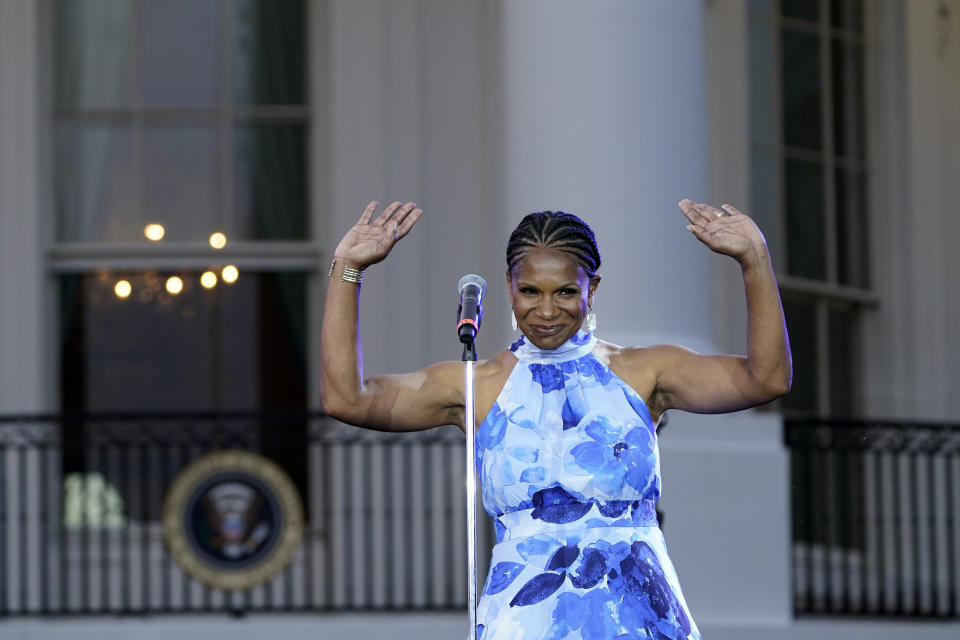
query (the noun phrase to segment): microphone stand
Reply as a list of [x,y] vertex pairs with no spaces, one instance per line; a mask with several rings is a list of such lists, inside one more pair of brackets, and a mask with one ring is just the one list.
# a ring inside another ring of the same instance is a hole
[[462,360],[465,364],[464,375],[466,450],[466,494],[468,581],[469,640],[477,640],[477,627],[476,615],[477,597],[476,529],[476,498],[475,445],[474,366],[477,357],[474,341],[472,339],[464,341]]

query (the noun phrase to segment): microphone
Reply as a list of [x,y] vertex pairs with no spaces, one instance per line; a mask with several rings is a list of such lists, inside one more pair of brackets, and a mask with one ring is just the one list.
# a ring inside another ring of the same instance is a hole
[[461,344],[470,344],[474,341],[482,319],[482,311],[481,300],[487,289],[487,283],[480,275],[470,274],[461,278],[458,283],[458,290],[460,294],[460,304],[458,310],[458,319],[457,330]]

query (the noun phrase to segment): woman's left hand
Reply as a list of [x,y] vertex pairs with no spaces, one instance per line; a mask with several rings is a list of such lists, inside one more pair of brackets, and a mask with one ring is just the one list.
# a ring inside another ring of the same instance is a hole
[[700,241],[716,253],[731,256],[742,264],[753,256],[766,253],[766,244],[764,236],[752,219],[731,205],[725,204],[719,209],[708,204],[696,203],[684,198],[678,205],[690,224],[687,227]]

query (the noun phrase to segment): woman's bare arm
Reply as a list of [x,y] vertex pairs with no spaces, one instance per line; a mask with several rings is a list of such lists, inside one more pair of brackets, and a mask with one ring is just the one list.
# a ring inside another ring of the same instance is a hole
[[343,238],[335,251],[333,272],[328,286],[321,337],[322,356],[320,394],[325,412],[340,420],[360,427],[389,431],[409,431],[462,422],[462,368],[455,362],[439,363],[412,373],[363,378],[361,345],[358,329],[360,285],[341,280],[344,268],[364,269],[383,260],[398,241],[408,234],[423,212],[412,203],[393,202],[374,220],[377,202],[370,202],[357,223]]
[[689,222],[688,229],[702,242],[715,252],[730,256],[737,260],[742,270],[748,311],[747,356],[717,355],[701,355],[681,347],[666,345],[646,350],[645,360],[654,370],[656,378],[651,410],[658,414],[672,408],[701,413],[715,413],[741,410],[773,400],[789,392],[792,376],[791,353],[776,280],[764,238],[752,220],[732,206],[725,204],[722,211],[710,206],[685,200],[679,204]]

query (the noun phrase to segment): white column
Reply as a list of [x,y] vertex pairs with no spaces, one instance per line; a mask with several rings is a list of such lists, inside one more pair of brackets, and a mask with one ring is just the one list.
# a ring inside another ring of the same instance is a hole
[[57,384],[43,375],[44,359],[42,309],[43,266],[39,184],[39,137],[38,120],[41,116],[38,71],[38,3],[33,0],[4,0],[0,5],[0,143],[0,355],[0,413],[36,412],[44,409],[45,387]]
[[875,174],[871,194],[871,235],[873,286],[881,302],[865,314],[864,375],[864,409],[868,415],[914,419],[955,420],[960,410],[960,396],[954,392],[960,372],[960,343],[956,339],[956,319],[960,313],[960,300],[955,292],[960,269],[955,243],[960,230],[954,185],[960,166],[960,127],[957,116],[960,111],[960,1],[950,0],[942,13],[936,4],[897,2],[873,13],[874,40],[883,43],[872,62],[872,101],[875,113],[871,125]]
[[957,170],[960,166],[958,114],[960,110],[960,29],[958,25],[960,2],[953,0],[936,7],[910,2],[905,3],[908,82],[906,88],[908,122],[909,202],[908,209],[911,228],[906,240],[913,259],[912,280],[909,293],[899,299],[906,304],[897,311],[909,320],[913,335],[911,355],[915,364],[910,407],[898,406],[898,410],[910,409],[913,417],[956,421],[960,405],[956,382],[960,371],[956,321],[957,295],[960,272],[948,269],[948,264],[956,265],[956,240],[960,231],[956,193]]
[[675,342],[707,350],[711,349],[710,254],[686,230],[677,203],[683,196],[702,200],[708,196],[706,120],[702,52],[702,10],[700,1],[648,2],[621,0],[598,3],[565,0],[503,2],[504,176],[508,232],[526,212],[557,208],[580,215],[595,229],[603,258],[603,281],[597,295],[598,332],[608,340],[629,344]]

